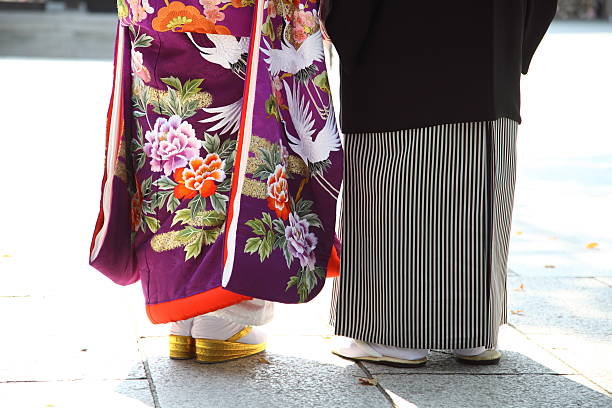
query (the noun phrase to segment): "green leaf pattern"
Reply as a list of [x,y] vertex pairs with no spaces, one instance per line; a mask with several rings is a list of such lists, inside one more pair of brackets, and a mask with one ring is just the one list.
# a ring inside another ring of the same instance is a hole
[[[254,236],[247,239],[244,249],[245,254],[258,255],[261,263],[271,257],[275,251],[279,251],[279,255],[285,259],[288,269],[292,266],[295,259],[291,253],[286,235],[287,221],[277,217],[276,212],[271,211],[262,213],[261,217],[248,220],[245,224],[250,228]],[[325,269],[317,265],[313,268],[300,267],[297,275],[291,278],[287,285],[287,290],[294,288],[299,296],[300,302],[306,301],[309,295],[316,286],[319,279],[324,279]],[[275,170],[276,166],[282,162],[280,145],[275,144],[268,148],[260,148],[257,155],[260,164],[253,173],[253,178],[266,181]],[[313,202],[306,199],[290,197],[292,212],[302,220],[306,222],[310,228],[323,228],[322,222],[317,214],[313,212]]]
[[[184,243],[185,260],[196,258],[201,255],[203,247],[213,244],[225,229],[228,194],[231,188],[231,175],[233,168],[236,145],[236,140],[228,139],[222,141],[219,136],[205,133],[198,136],[206,153],[217,153],[224,163],[225,180],[218,185],[217,192],[206,199],[199,194],[190,199],[179,199],[175,194],[175,190],[179,184],[172,176],[157,173],[130,187],[133,209],[139,217],[139,225],[133,225],[134,231],[158,233],[162,226],[157,213],[161,210],[173,215],[171,225],[175,240]],[[134,174],[138,174],[147,164],[147,156],[144,150],[145,142],[143,126],[153,130],[153,119],[149,117],[151,111],[161,116],[179,115],[184,121],[196,114],[199,108],[197,95],[203,91],[202,87],[204,79],[190,79],[183,81],[175,75],[160,79],[166,87],[164,98],[157,97],[159,91],[150,87],[137,75],[133,75],[132,90],[132,101],[135,130],[135,136],[131,140],[127,154],[133,158],[133,166],[128,169],[134,173],[129,176],[130,180],[135,180]],[[155,40],[149,35],[140,33],[140,28],[130,27],[133,49],[150,47]],[[132,239],[136,238],[133,232]]]

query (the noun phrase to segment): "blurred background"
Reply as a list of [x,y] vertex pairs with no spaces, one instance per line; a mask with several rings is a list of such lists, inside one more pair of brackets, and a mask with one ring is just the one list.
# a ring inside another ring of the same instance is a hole
[[[115,3],[103,0],[87,0],[83,1],[73,0],[62,2],[42,0],[0,0],[0,9],[45,10],[50,6],[54,8],[77,9],[81,9],[93,12],[110,12],[114,11]],[[605,18],[609,18],[612,14],[612,0],[559,0],[559,6],[558,17],[562,19],[584,19],[589,20]]]

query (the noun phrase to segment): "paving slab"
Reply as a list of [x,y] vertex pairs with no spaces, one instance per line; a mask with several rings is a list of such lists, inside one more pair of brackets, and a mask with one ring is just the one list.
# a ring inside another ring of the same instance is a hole
[[154,407],[153,401],[148,382],[144,380],[130,380],[126,381],[72,381],[0,383],[0,406],[10,408],[142,408]]
[[612,398],[589,388],[577,382],[578,376],[550,375],[437,375],[403,374],[399,375],[384,374],[375,376],[383,388],[392,396],[399,407],[412,405],[421,408],[435,407],[472,408],[489,408],[493,407],[514,408],[569,407],[600,408],[612,406]]
[[612,277],[599,277],[596,279],[604,283],[612,288]]
[[[509,322],[523,333],[534,334],[576,335],[602,341],[609,340],[612,333],[612,288],[600,281],[590,278],[549,278],[513,277],[508,280],[509,294]],[[517,288],[523,288],[518,292]]]
[[612,333],[608,341],[595,341],[589,338],[585,338],[575,335],[571,336],[563,335],[529,335],[530,339],[548,350],[553,354],[583,375],[588,378],[612,395]]
[[358,377],[364,377],[365,373],[355,364],[331,355],[325,339],[314,336],[272,338],[268,352],[255,356],[218,365],[204,365],[189,361],[172,361],[167,358],[167,341],[166,337],[145,339],[148,361],[161,407],[201,408],[210,407],[339,407],[384,407],[389,405],[383,394],[375,387],[359,385]]
[[[589,236],[587,232],[580,234],[576,233],[573,227],[571,232],[550,230],[538,224],[538,217],[534,214],[535,221],[526,222],[518,220],[514,222],[510,248],[509,265],[519,276],[540,277],[612,277],[612,242],[601,237],[594,233]],[[601,213],[612,206],[612,187],[604,200],[595,196],[590,196],[586,193],[576,192],[573,196],[582,196],[583,202],[580,206],[588,204],[600,206],[603,208],[593,209],[589,213]],[[530,203],[533,198],[532,190],[540,191],[545,187],[540,186],[531,188],[522,187],[529,190],[523,194],[530,194]],[[554,211],[560,222],[565,216]],[[607,230],[599,234],[609,237]],[[612,174],[611,169],[605,169],[608,173]],[[594,244],[598,245],[591,248],[587,247]],[[567,188],[558,187],[563,191]],[[557,196],[556,200],[563,199]],[[590,215],[591,219],[597,217]]]
[[414,369],[396,368],[366,363],[366,367],[373,375],[382,374],[472,374],[492,375],[497,374],[503,375],[520,374],[576,374],[577,372],[540,346],[536,345],[519,332],[509,326],[503,326],[500,331],[500,341],[499,348],[503,354],[503,358],[499,365],[493,366],[471,366],[457,363],[449,350],[433,350],[427,365],[421,368]]
[[[0,298],[0,312],[5,330],[0,338],[0,349],[11,351],[3,354],[0,369],[0,381],[30,381],[96,379],[133,379],[146,378],[131,318],[127,315],[122,315],[112,305],[101,310],[85,304],[83,300],[75,296],[74,298]],[[92,302],[95,306],[95,296],[91,296]],[[81,304],[81,308],[74,305]]]

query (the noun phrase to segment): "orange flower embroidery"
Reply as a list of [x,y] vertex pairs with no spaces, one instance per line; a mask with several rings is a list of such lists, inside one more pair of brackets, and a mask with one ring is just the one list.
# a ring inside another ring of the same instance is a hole
[[283,165],[277,165],[275,172],[270,175],[267,180],[268,198],[268,205],[271,210],[275,211],[278,217],[286,221],[288,219],[290,212],[288,184],[285,169]]
[[227,27],[216,25],[211,21],[201,14],[197,8],[193,6],[188,6],[178,1],[174,1],[159,10],[157,15],[152,22],[152,28],[157,31],[162,32],[168,31],[177,32],[190,32],[216,34],[232,34]]
[[194,197],[199,193],[204,198],[209,197],[216,193],[217,188],[217,184],[225,180],[227,174],[223,171],[224,161],[215,153],[207,155],[205,159],[199,157],[189,161],[189,167],[179,168],[174,171],[174,179],[178,184],[174,189],[174,195],[179,199],[189,199]]

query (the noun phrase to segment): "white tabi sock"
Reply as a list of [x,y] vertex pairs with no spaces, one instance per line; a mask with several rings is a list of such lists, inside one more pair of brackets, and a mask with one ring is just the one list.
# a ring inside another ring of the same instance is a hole
[[192,327],[194,318],[189,319],[171,323],[170,334],[180,336],[191,336]]
[[[202,315],[194,318],[193,326],[191,330],[191,336],[195,338],[217,340],[226,340],[242,330],[246,326],[221,318],[212,316]],[[247,344],[258,344],[266,342],[267,338],[267,334],[261,329],[254,326],[250,333],[237,342]]]
[[430,350],[426,349],[418,349],[402,348],[390,346],[386,346],[373,343],[367,343],[374,349],[385,356],[403,359],[406,360],[420,360],[428,356]]
[[428,356],[430,350],[426,349],[417,349],[403,348],[388,346],[351,339],[348,343],[346,339],[337,343],[336,350],[342,355],[350,358],[367,357],[365,356],[376,357],[384,356],[413,361],[422,359]]

